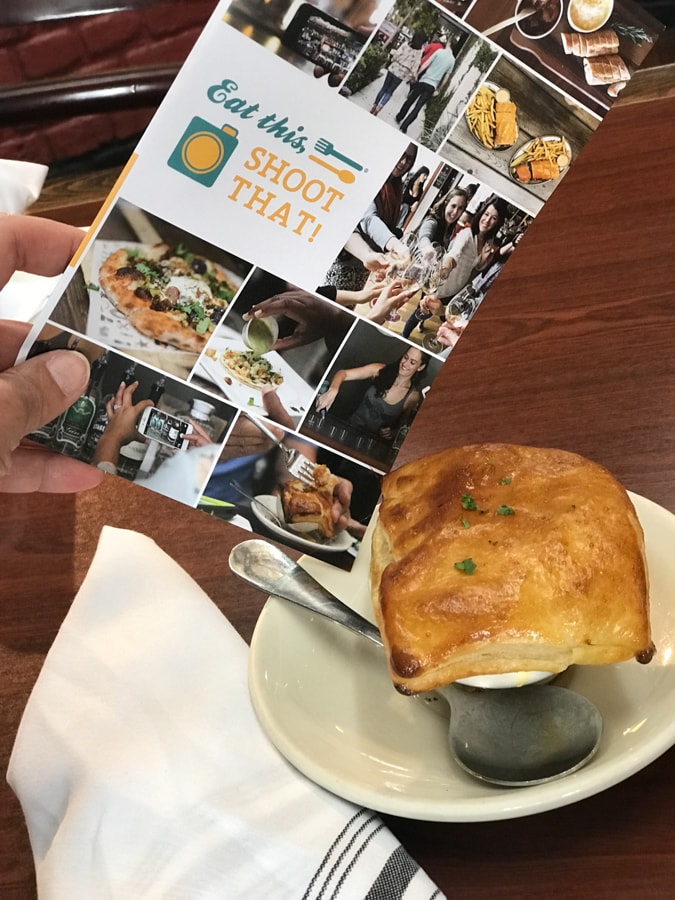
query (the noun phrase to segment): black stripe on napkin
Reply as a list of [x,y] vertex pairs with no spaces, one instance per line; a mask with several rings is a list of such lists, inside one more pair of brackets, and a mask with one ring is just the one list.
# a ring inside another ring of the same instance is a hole
[[[343,890],[349,890],[349,877],[357,862],[367,851],[368,845],[384,825],[378,816],[369,811],[361,809],[349,820],[330,846],[303,896],[303,900],[336,900]],[[364,900],[401,900],[419,869],[418,865],[400,845],[391,854],[375,878]],[[442,896],[438,891],[434,891],[429,900]]]
[[398,900],[402,898],[410,883],[420,869],[417,864],[402,846],[399,846],[390,856],[366,896],[365,900]]
[[[379,823],[378,817],[370,811],[360,809],[346,824],[330,846],[303,896],[302,900],[309,900],[310,896],[314,900],[320,900],[325,896],[329,883],[334,876],[337,869],[358,838],[359,834],[373,823]],[[313,889],[319,889],[316,894]],[[325,869],[329,870],[323,875]]]

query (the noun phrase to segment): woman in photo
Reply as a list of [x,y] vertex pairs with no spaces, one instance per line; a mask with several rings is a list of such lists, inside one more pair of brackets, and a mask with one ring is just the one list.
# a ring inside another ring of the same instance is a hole
[[335,372],[327,391],[319,396],[316,403],[317,411],[331,408],[343,384],[348,381],[370,381],[369,385],[359,405],[349,418],[349,424],[371,433],[385,440],[393,439],[399,427],[410,423],[423,399],[418,384],[419,379],[426,366],[426,359],[421,350],[410,346],[402,357],[390,364],[376,362],[349,369],[340,369]]
[[423,195],[426,182],[430,173],[428,167],[422,166],[410,175],[404,186],[401,207],[401,213],[398,224],[401,229],[403,229],[408,218],[412,216],[416,210]]
[[[446,253],[455,235],[461,230],[460,220],[465,213],[470,199],[469,192],[459,187],[450,190],[436,202],[422,222],[417,232],[418,248],[422,254],[434,245],[441,246]],[[440,301],[435,295],[423,296],[417,307],[407,319],[402,332],[403,336],[408,338],[417,324],[423,330],[425,321],[440,309]]]
[[425,322],[463,288],[469,281],[473,273],[485,269],[492,260],[495,249],[493,240],[504,223],[507,211],[504,203],[498,199],[492,199],[483,204],[474,215],[470,226],[461,229],[450,242],[441,264],[441,282],[436,293],[425,298],[425,308],[415,310],[407,320],[402,333],[407,338],[418,324],[422,331]]
[[457,232],[460,220],[466,211],[470,199],[469,192],[461,188],[453,188],[437,201],[423,220],[417,232],[418,246],[422,251],[432,243],[440,244],[446,251]]
[[401,232],[398,227],[403,193],[403,179],[413,167],[417,154],[417,146],[411,143],[399,160],[385,183],[369,206],[343,250],[326,273],[325,284],[334,286],[339,290],[360,291],[366,283],[370,270],[386,267],[391,261],[385,254],[389,254],[404,262],[410,259],[410,252],[401,239]]
[[474,270],[481,271],[491,262],[495,248],[493,240],[504,223],[507,211],[503,202],[494,199],[486,202],[474,215],[470,227],[461,229],[451,242],[442,261],[441,271],[443,279],[437,292],[440,300],[448,300],[460,291],[469,281]]
[[399,46],[391,51],[389,64],[383,84],[379,91],[369,112],[376,116],[389,101],[400,84],[404,81],[409,84],[415,81],[422,56],[424,46],[426,42],[426,35],[421,31],[416,31],[409,43],[405,41]]

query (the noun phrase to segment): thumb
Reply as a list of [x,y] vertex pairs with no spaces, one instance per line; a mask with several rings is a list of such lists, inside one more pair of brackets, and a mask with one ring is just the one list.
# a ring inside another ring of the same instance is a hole
[[57,416],[79,397],[89,378],[89,361],[81,354],[74,351],[59,350],[43,354],[0,373],[0,471],[5,471],[9,463],[9,456],[23,437]]

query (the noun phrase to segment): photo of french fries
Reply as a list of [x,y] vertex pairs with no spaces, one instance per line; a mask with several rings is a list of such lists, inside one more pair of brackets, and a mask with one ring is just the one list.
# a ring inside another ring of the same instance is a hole
[[509,170],[513,179],[521,184],[540,183],[557,179],[569,165],[571,160],[571,147],[565,136],[543,136],[531,140],[518,150],[512,158],[509,164]]
[[465,114],[467,125],[472,136],[487,149],[502,150],[513,146],[517,138],[516,104],[511,101],[509,91],[491,83],[485,83],[477,91],[467,107]]

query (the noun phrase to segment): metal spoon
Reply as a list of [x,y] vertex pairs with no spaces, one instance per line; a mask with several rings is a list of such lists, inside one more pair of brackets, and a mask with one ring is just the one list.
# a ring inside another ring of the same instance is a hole
[[516,12],[516,14],[510,17],[500,21],[487,28],[482,32],[484,36],[489,36],[507,27],[507,26],[515,24],[523,19],[529,17],[537,11],[533,8],[524,8],[521,6]]
[[[596,754],[602,731],[602,718],[596,707],[583,696],[572,691],[549,685],[537,685],[508,689],[479,689],[451,683],[434,693],[444,698],[451,707],[450,746],[457,763],[470,774],[484,781],[514,787],[538,784],[560,778],[579,769]],[[229,567],[236,576],[264,592],[289,601],[337,622],[382,647],[381,635],[376,627],[336,598],[278,548],[261,540],[247,540],[234,547],[229,556]]]
[[279,528],[286,531],[286,525],[277,514],[271,510],[257,498],[246,492],[236,480],[232,480],[229,485],[240,494],[247,499],[260,510],[261,514]]

